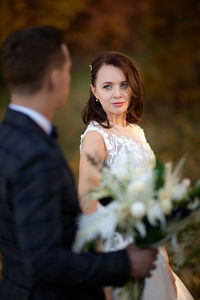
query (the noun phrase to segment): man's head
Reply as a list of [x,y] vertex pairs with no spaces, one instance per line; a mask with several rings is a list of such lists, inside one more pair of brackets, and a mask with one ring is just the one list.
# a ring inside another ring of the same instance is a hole
[[[49,74],[51,74],[51,79],[48,83],[50,89],[52,88],[51,83],[54,85],[54,80],[57,84],[58,79],[54,73],[56,72],[60,74],[65,68],[65,73],[62,77],[63,81],[66,79],[67,71],[69,74],[70,65],[66,70],[66,65],[70,63],[70,58],[69,53],[65,44],[62,31],[50,26],[39,26],[35,27],[22,29],[14,33],[6,39],[1,48],[1,61],[4,76],[11,94],[32,95],[36,94],[42,89]],[[67,97],[69,88],[65,87],[65,92]],[[69,82],[66,82],[66,86],[70,82],[70,78],[67,78]]]

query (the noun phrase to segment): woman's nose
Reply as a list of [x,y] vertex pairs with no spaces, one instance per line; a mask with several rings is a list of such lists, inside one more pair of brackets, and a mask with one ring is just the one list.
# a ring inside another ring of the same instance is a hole
[[114,97],[116,98],[120,98],[121,96],[121,92],[120,87],[116,86],[114,90]]

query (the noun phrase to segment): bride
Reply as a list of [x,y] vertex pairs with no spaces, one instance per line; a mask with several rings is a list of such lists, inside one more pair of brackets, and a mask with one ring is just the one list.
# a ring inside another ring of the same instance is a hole
[[[135,168],[142,166],[146,168],[152,168],[155,164],[155,156],[145,138],[144,132],[138,124],[138,122],[141,118],[143,106],[143,86],[141,77],[134,63],[128,57],[121,53],[113,52],[101,52],[95,59],[91,66],[91,74],[90,97],[83,112],[83,119],[87,127],[84,133],[81,137],[81,143],[80,147],[81,151],[79,177],[79,192],[80,204],[83,212],[87,214],[101,208],[101,204],[87,198],[88,191],[93,187],[99,184],[100,179],[97,170],[87,159],[88,154],[99,159],[116,172],[122,172],[127,163],[127,160],[130,154],[134,157],[133,163]],[[145,288],[143,294],[143,300],[153,299],[154,300],[193,300],[192,296],[181,281],[171,269],[168,263],[168,257],[164,249],[160,247],[156,264],[156,268],[152,273],[150,278],[145,279]],[[120,234],[116,232],[113,237],[102,245],[103,251],[115,251],[123,248],[132,242],[132,238],[124,240]],[[115,289],[112,293],[112,300],[117,300],[119,289]]]

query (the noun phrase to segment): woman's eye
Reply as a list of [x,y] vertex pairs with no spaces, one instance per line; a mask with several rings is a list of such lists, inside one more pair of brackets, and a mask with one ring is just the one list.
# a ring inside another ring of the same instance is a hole
[[128,87],[128,83],[122,83],[121,86],[121,88],[127,88]]
[[102,87],[105,89],[110,89],[111,87],[112,86],[108,84]]

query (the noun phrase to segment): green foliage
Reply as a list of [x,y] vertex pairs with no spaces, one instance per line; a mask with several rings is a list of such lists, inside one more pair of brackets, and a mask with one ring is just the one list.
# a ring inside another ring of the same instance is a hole
[[89,252],[97,252],[98,250],[98,239],[91,241],[85,244],[83,248],[82,252],[86,253]]
[[137,245],[141,248],[147,248],[151,245],[156,243],[164,238],[165,236],[162,231],[159,225],[154,227],[150,227],[146,230],[148,230],[148,234],[147,237],[143,238],[139,235],[135,239]]
[[156,163],[155,172],[154,170],[156,178],[155,181],[155,190],[157,190],[163,186],[164,184],[164,165],[160,162],[157,159]]
[[191,188],[189,192],[190,199],[191,198],[199,197],[200,193],[200,180],[198,180],[195,186],[196,187]]

